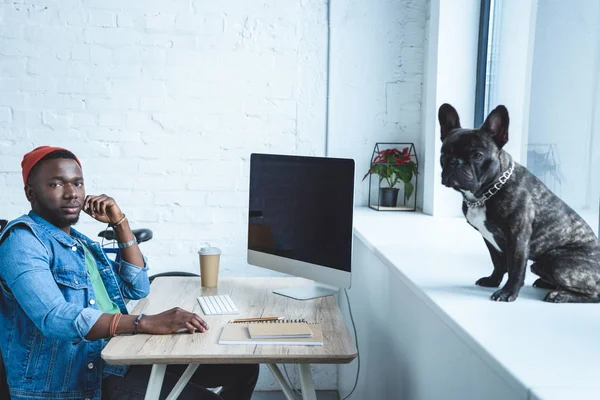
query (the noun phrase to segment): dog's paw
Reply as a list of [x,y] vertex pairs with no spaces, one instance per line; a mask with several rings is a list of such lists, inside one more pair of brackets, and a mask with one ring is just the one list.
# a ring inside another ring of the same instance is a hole
[[497,291],[492,294],[491,299],[495,301],[510,302],[515,301],[518,296],[518,292],[510,289],[506,289],[504,288]]
[[532,286],[537,288],[548,289],[556,289],[556,285],[550,283],[546,281],[541,278],[539,278],[534,282]]
[[496,280],[498,279],[494,279],[491,277],[483,277],[476,281],[476,285],[484,287],[499,287],[501,281]]
[[568,302],[569,295],[564,292],[565,291],[553,290],[555,291],[551,291],[545,296],[544,301],[554,303],[564,303]]

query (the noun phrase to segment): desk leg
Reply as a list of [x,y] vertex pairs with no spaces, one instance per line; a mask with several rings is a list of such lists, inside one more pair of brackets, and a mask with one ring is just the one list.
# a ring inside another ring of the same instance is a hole
[[159,398],[167,366],[166,364],[154,364],[152,368],[149,380],[145,397],[145,400],[158,400]]
[[310,364],[298,364],[298,369],[299,367],[301,385],[302,393],[303,400],[317,400],[316,394],[312,377],[310,366]]
[[276,364],[266,364],[280,385],[285,395],[288,400],[298,400],[294,394],[293,390],[290,385],[284,377],[279,368]]
[[197,369],[200,364],[190,364],[183,373],[174,387],[166,399],[167,400],[172,400],[177,399]]

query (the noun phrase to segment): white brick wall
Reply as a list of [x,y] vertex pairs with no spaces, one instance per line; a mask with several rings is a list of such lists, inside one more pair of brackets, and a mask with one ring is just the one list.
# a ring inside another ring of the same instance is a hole
[[[254,1],[244,2],[178,1],[166,3],[153,1],[36,1],[26,0],[0,4],[0,184],[0,217],[13,218],[28,210],[20,179],[20,160],[24,153],[41,144],[61,145],[74,151],[83,161],[88,193],[106,193],[115,197],[136,227],[151,227],[156,237],[142,249],[149,256],[153,273],[168,270],[197,271],[197,249],[206,239],[224,249],[223,266],[226,273],[266,273],[245,266],[246,216],[248,165],[250,152],[273,152],[322,155],[324,150],[324,71],[326,27],[324,1]],[[79,228],[94,237],[103,227],[83,215]]]
[[[268,275],[269,271],[245,265],[249,153],[254,152],[323,155],[325,143],[327,0],[253,0],[245,1],[173,0],[166,2],[146,0],[16,0],[0,4],[0,218],[13,218],[30,210],[22,191],[20,163],[23,154],[37,146],[48,144],[70,148],[83,162],[88,193],[106,193],[114,197],[129,216],[133,226],[153,229],[154,240],[141,246],[154,273],[170,270],[198,271],[197,250],[205,240],[224,249],[222,273],[230,275]],[[373,139],[395,138],[397,132],[419,132],[418,113],[426,0],[387,1],[372,9],[369,2],[358,8],[354,2],[332,3],[344,17],[332,44],[346,48],[332,70],[333,76],[344,76],[332,99],[359,99],[359,108],[344,100],[331,116],[341,122],[329,133],[334,155],[357,158],[357,177],[370,154]],[[335,367],[319,365],[315,374],[317,389],[337,388]],[[105,227],[83,215],[77,228],[93,237]],[[367,44],[378,57],[365,56],[359,38],[376,26],[375,40]],[[261,373],[260,389],[278,388],[268,373]],[[370,68],[355,67],[366,62]],[[391,109],[384,103],[388,95]]]
[[[421,131],[422,93],[424,62],[425,27],[429,11],[429,0],[386,0],[357,2],[352,0],[337,0],[332,3],[331,18],[332,31],[331,38],[330,119],[329,155],[354,158],[356,162],[356,204],[366,205],[368,197],[368,180],[361,181],[368,169],[375,142],[415,142],[419,163],[418,201],[416,207],[422,207],[423,191],[423,169],[425,149],[420,145]],[[433,164],[439,160],[428,160]]]

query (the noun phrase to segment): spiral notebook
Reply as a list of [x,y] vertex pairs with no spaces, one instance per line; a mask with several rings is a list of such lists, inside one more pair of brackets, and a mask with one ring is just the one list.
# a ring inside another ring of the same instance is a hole
[[[225,325],[219,339],[219,344],[242,344],[265,345],[307,345],[318,346],[323,345],[323,336],[320,324],[316,323],[308,323],[302,320],[281,320],[279,321],[265,322],[235,323],[231,322]],[[307,336],[306,328],[310,330],[310,337],[292,337],[297,335]],[[250,328],[252,330],[254,338],[250,335]]]
[[266,339],[289,338],[308,338],[312,337],[312,331],[306,322],[291,322],[287,323],[257,323],[249,324],[248,328],[249,334],[252,339]]

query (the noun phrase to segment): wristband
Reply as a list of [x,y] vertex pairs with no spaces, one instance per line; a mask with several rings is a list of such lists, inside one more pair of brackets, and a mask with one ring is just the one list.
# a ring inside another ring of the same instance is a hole
[[125,216],[127,215],[123,213],[123,217],[117,222],[113,224],[110,224],[110,226],[114,228],[115,227],[119,225],[128,217]]
[[117,327],[120,319],[122,315],[121,313],[114,313],[110,321],[109,328],[109,336],[112,337],[116,336]]
[[138,328],[140,320],[146,315],[142,313],[140,314],[139,314],[134,322],[134,330],[133,334],[135,335],[139,333]]
[[137,243],[137,240],[134,235],[134,238],[131,240],[127,242],[123,243],[117,243],[118,248],[121,249],[129,247]]

